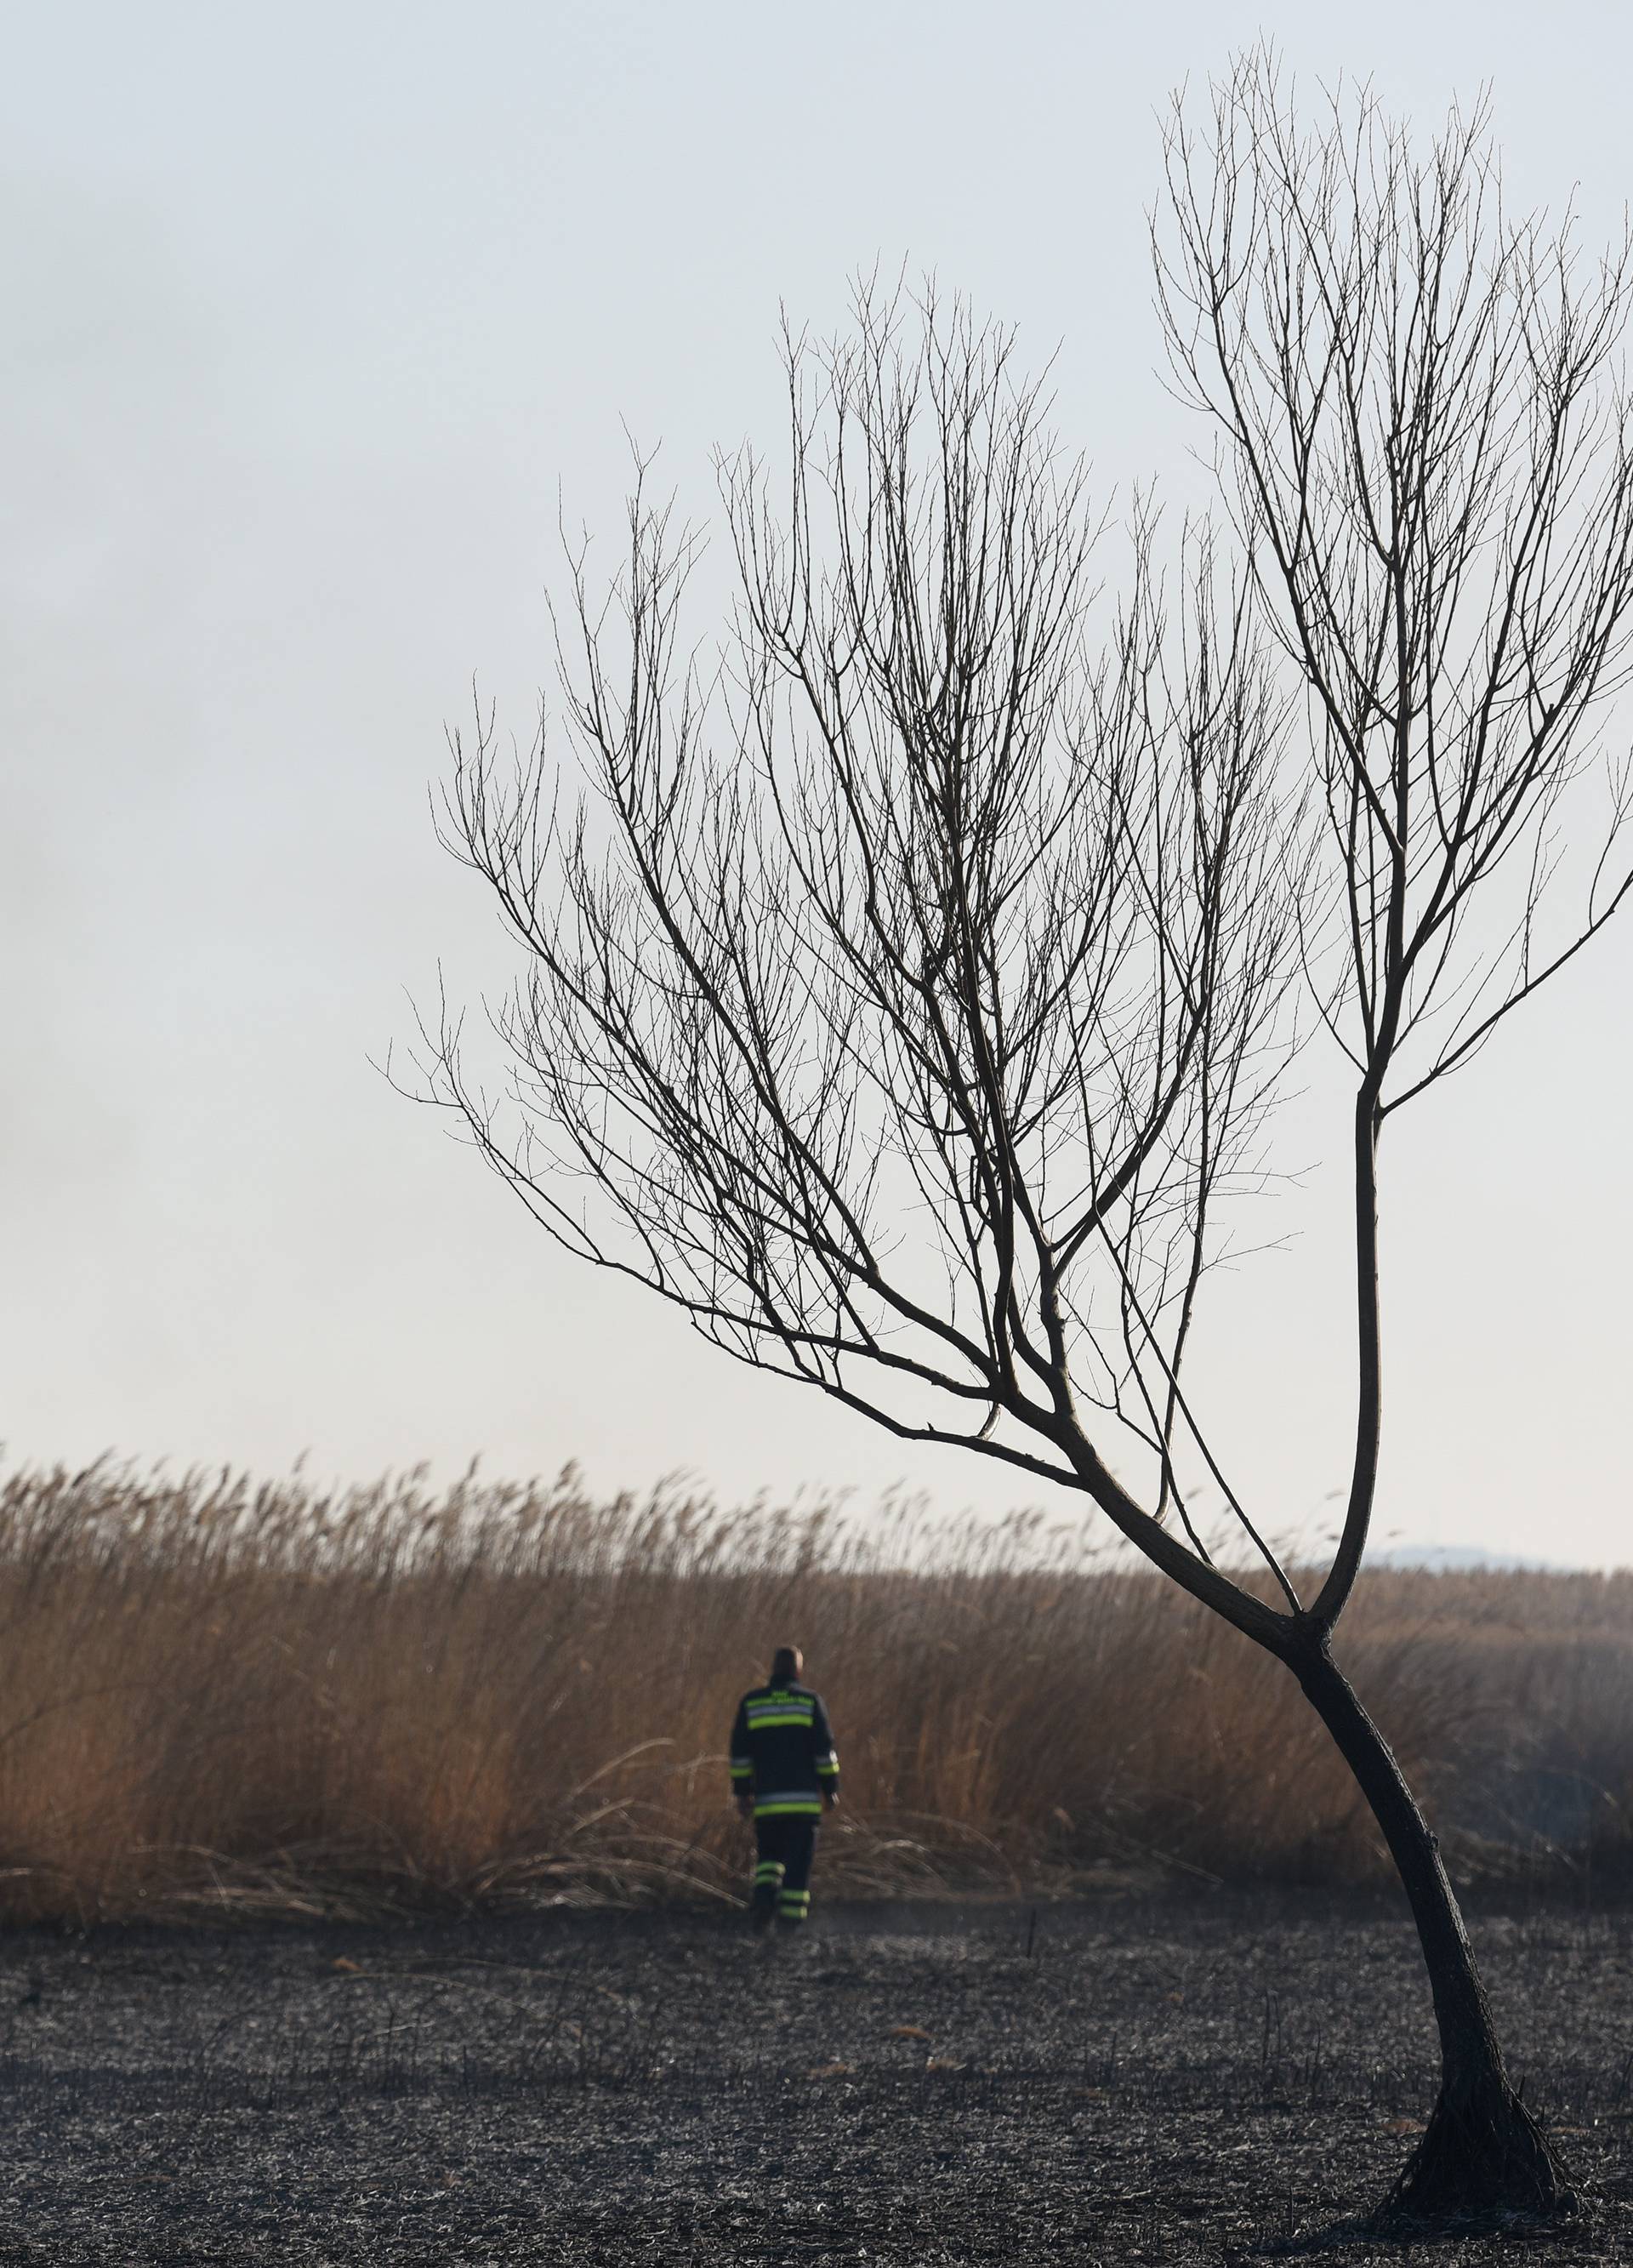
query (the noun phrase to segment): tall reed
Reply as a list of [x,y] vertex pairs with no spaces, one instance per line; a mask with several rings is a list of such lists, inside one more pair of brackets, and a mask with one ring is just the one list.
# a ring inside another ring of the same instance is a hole
[[[901,1501],[860,1519],[823,1502],[723,1511],[680,1488],[596,1503],[569,1469],[552,1483],[463,1482],[438,1492],[416,1474],[346,1491],[195,1472],[178,1478],[113,1466],[15,1474],[0,1489],[0,1917],[77,1918],[228,1909],[310,1913],[505,1898],[736,1895],[743,1834],[726,1802],[723,1756],[734,1701],[783,1639],[799,1641],[832,1709],[842,1754],[846,1804],[826,1836],[826,1886],[885,1890],[946,1882],[1067,1886],[1095,1873],[1161,1866],[1212,1876],[1363,1879],[1379,1867],[1374,1836],[1345,1774],[1284,1672],[1155,1579],[1097,1557],[1080,1528],[1028,1516],[948,1528]],[[1383,1573],[1367,1580],[1347,1625],[1346,1660],[1441,1822],[1493,1850],[1582,1840],[1617,1819],[1633,1763],[1633,1576]]]

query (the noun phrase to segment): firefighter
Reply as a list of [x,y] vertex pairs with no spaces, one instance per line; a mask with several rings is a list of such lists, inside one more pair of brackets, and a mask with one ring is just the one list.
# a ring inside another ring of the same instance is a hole
[[778,1918],[787,1926],[803,1925],[810,1908],[809,1881],[821,1809],[837,1806],[839,1764],[821,1697],[799,1683],[804,1658],[797,1647],[777,1648],[768,1683],[747,1693],[739,1705],[731,1740],[730,1767],[732,1790],[743,1818],[753,1817],[757,1848],[750,1911],[756,1928],[764,1931]]

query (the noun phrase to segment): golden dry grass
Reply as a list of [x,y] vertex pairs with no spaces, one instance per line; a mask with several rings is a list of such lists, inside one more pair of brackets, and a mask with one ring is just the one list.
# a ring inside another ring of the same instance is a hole
[[[1163,1864],[1217,1875],[1355,1879],[1378,1867],[1374,1839],[1343,1771],[1285,1672],[1156,1580],[1096,1561],[1079,1535],[1030,1518],[947,1532],[900,1505],[864,1522],[820,1506],[721,1513],[676,1491],[597,1505],[571,1475],[520,1488],[468,1480],[437,1497],[415,1476],[338,1495],[232,1476],[148,1476],[113,1467],[14,1476],[0,1492],[0,1914],[18,1918],[207,1911],[330,1911],[503,1897],[735,1894],[742,1835],[725,1800],[723,1755],[734,1700],[781,1638],[802,1641],[836,1720],[847,1800],[823,1852],[828,1887],[890,1888],[951,1881],[1063,1886],[1092,1870]],[[1441,1822],[1490,1855],[1614,1835],[1633,1762],[1633,1576],[1379,1572],[1365,1580],[1339,1651]]]

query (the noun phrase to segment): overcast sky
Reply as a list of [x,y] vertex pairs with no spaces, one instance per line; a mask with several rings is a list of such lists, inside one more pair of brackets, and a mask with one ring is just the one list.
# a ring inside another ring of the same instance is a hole
[[[858,267],[908,262],[1019,326],[1024,359],[1058,354],[1058,418],[1109,496],[1151,472],[1183,489],[1194,431],[1158,382],[1144,217],[1159,182],[1159,107],[1180,75],[1204,76],[1262,27],[1303,79],[1359,72],[1425,128],[1488,79],[1512,190],[1521,202],[1578,201],[1590,241],[1618,229],[1633,177],[1624,120],[1633,27],[1624,8],[1387,1],[1350,16],[1269,0],[1145,8],[879,0],[816,9],[517,0],[469,5],[85,6],[62,0],[13,19],[0,97],[4,509],[0,513],[0,1432],[11,1462],[125,1453],[360,1476],[417,1462],[550,1472],[572,1457],[609,1488],[687,1467],[724,1494],[908,1481],[950,1510],[1029,1500],[1025,1484],[947,1453],[908,1454],[813,1396],[749,1376],[640,1295],[569,1263],[473,1160],[371,1070],[438,962],[502,981],[509,961],[477,888],[435,849],[425,800],[474,674],[523,733],[550,667],[543,593],[559,577],[556,504],[615,541],[629,427],[695,509],[709,506],[710,445],[777,438],[776,310],[831,327]],[[1389,1421],[1381,1510],[1387,1531],[1595,1563],[1629,1553],[1632,918],[1451,1089],[1391,1124],[1385,1184]],[[1313,1519],[1347,1472],[1350,1357],[1339,1182],[1318,1171],[1276,1204],[1288,1248],[1217,1281],[1194,1385],[1272,1526]],[[1291,1113],[1282,1162],[1304,1166],[1342,1140],[1312,1098]]]

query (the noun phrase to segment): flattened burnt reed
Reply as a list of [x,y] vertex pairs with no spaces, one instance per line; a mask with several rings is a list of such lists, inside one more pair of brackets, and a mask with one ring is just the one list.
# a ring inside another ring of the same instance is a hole
[[[1357,2226],[1430,2111],[1438,2070],[1409,1921],[1391,1900],[1230,1894],[1051,1904],[844,1906],[826,1911],[805,1942],[760,1948],[730,1913],[563,1912],[390,1930],[108,1931],[79,1940],[13,1934],[0,1965],[0,2069],[9,2143],[0,2262],[58,2264],[529,2264],[865,2262],[870,2268],[1134,2260],[1217,2264],[1306,2250],[1347,2263],[1402,2257]],[[1544,2249],[1560,2263],[1633,2257],[1633,1915],[1548,1908],[1477,1917],[1526,2093],[1594,2187],[1594,2218]],[[1508,2257],[1495,2238],[1447,2249],[1460,2264]]]

